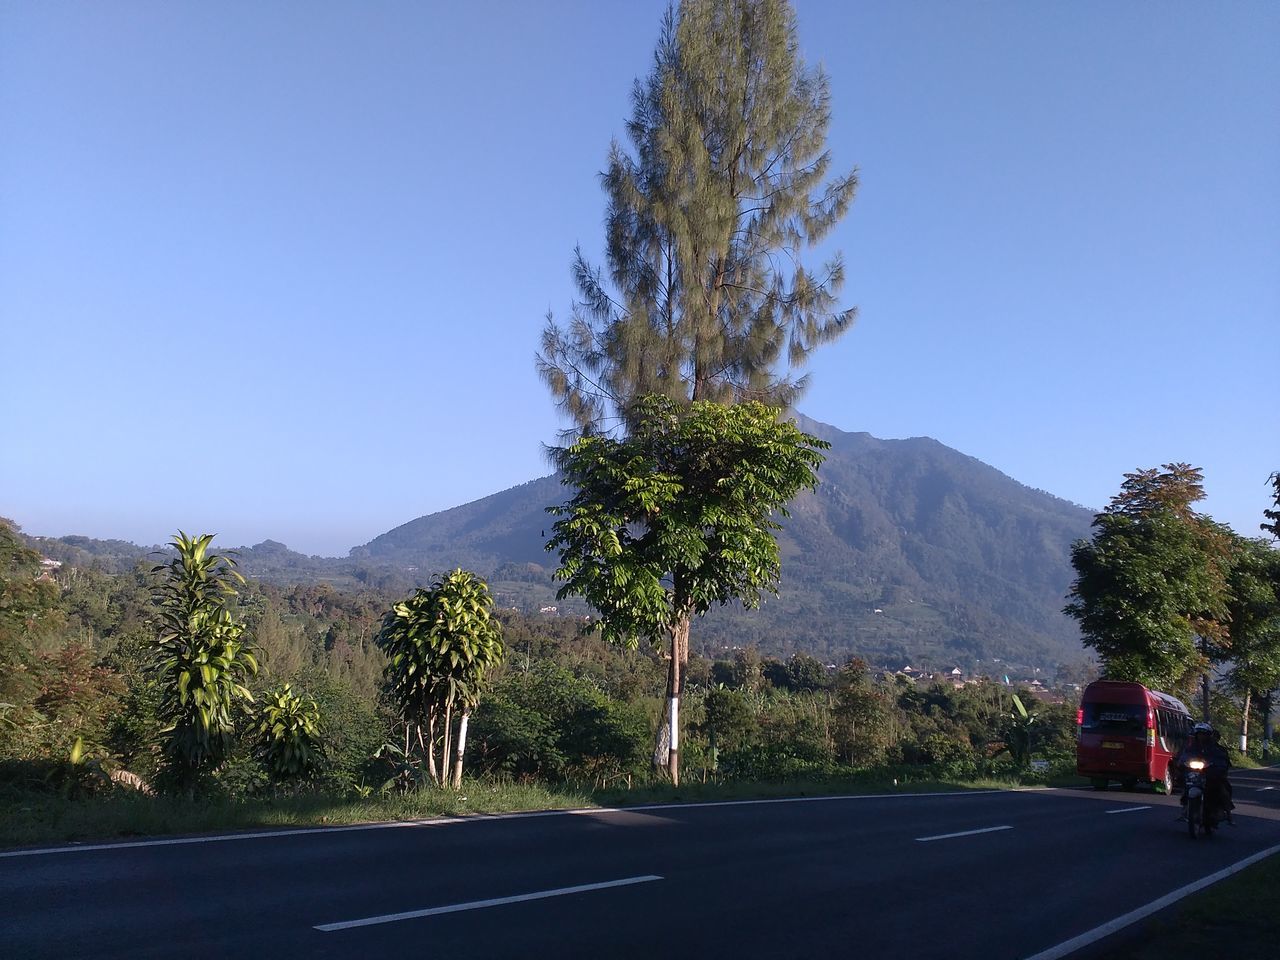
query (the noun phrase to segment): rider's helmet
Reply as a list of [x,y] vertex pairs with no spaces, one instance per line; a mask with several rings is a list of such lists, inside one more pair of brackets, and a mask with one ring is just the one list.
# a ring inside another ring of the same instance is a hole
[[1212,725],[1207,722],[1202,721],[1196,723],[1193,728],[1193,734],[1206,734],[1211,736],[1214,732]]

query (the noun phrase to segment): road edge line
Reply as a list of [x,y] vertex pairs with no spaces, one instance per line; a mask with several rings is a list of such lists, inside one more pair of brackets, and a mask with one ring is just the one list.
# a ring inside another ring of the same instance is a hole
[[670,809],[705,808],[789,803],[974,796],[1026,792],[1018,788],[1007,790],[995,789],[852,795],[835,795],[696,802],[679,802],[613,807],[593,807],[491,814],[465,814],[460,816],[371,822],[329,826],[313,826],[182,837],[160,837],[144,840],[79,844],[0,851],[0,860],[23,857],[209,843],[386,829],[440,826],[491,821],[579,815],[612,814]]
[[1162,897],[1075,937],[1025,958],[1025,960],[1058,960],[1119,931],[1213,884],[1229,877],[1252,865],[1280,852],[1280,844],[1277,844],[1190,884],[1177,889]]

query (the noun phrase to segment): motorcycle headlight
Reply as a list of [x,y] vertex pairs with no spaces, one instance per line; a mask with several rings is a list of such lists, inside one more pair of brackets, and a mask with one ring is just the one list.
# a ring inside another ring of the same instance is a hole
[[1204,770],[1205,766],[1205,762],[1200,760],[1193,760],[1188,763],[1189,768],[1196,771]]

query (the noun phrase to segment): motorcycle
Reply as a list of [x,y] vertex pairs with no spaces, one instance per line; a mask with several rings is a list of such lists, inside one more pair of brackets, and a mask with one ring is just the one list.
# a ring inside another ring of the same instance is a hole
[[1185,816],[1187,823],[1189,836],[1194,839],[1199,835],[1209,836],[1218,825],[1219,815],[1215,804],[1211,803],[1206,788],[1206,762],[1200,758],[1188,761],[1184,781]]

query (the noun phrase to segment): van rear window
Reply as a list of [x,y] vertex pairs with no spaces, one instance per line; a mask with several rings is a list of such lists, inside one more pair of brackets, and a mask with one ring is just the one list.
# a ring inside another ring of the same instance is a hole
[[1145,732],[1146,718],[1146,707],[1133,704],[1112,704],[1101,702],[1087,702],[1082,705],[1083,711],[1082,729],[1097,732],[1141,736]]

